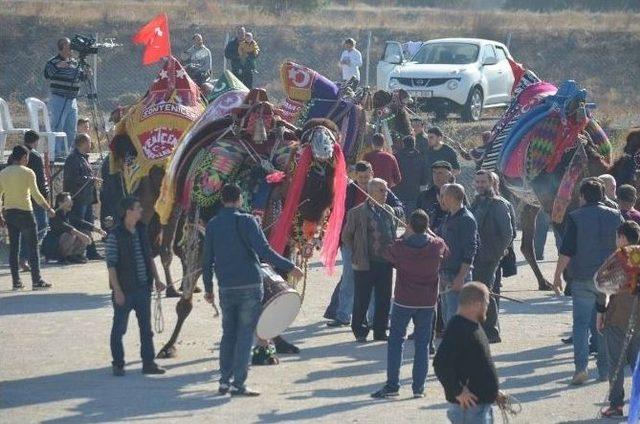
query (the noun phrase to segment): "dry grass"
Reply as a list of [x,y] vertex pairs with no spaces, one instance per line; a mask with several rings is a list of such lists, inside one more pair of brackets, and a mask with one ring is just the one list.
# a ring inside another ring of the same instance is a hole
[[465,28],[471,32],[482,33],[484,28],[490,28],[492,32],[501,31],[517,33],[528,32],[549,32],[561,34],[570,31],[640,32],[640,13],[593,13],[578,11],[564,11],[551,14],[520,11],[495,11],[471,12],[425,8],[376,7],[355,3],[351,6],[332,5],[318,12],[307,14],[294,14],[284,17],[271,16],[244,6],[242,1],[209,0],[163,0],[135,1],[131,0],[39,1],[15,1],[7,0],[1,2],[0,15],[19,17],[38,16],[40,20],[52,20],[65,25],[87,23],[98,21],[114,23],[144,21],[161,12],[165,12],[170,16],[173,26],[208,25],[231,27],[240,22],[246,25],[306,27],[341,30],[384,29],[404,30],[413,32],[428,28],[430,32],[437,31],[447,32],[454,28]]

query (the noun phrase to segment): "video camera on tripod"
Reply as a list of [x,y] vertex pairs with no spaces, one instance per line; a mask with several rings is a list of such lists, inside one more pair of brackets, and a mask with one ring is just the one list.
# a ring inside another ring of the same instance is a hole
[[99,43],[96,42],[95,38],[85,35],[79,34],[75,34],[75,36],[71,39],[70,48],[79,54],[80,63],[84,63],[87,55],[97,54],[101,48],[106,48],[108,49],[122,46],[122,44],[117,44],[114,42],[115,38],[107,38],[105,42]]
[[[91,70],[86,60],[87,55],[97,55],[100,49],[109,49],[122,46],[122,44],[116,44],[114,38],[106,38],[104,42],[98,43],[94,37],[80,34],[75,34],[70,43],[70,48],[78,53],[79,58],[78,62],[80,69],[86,71]],[[99,151],[102,158],[102,153],[101,140],[102,136],[101,132],[105,132],[106,137],[106,123],[104,117],[99,108],[96,83],[97,79],[94,69],[93,78],[84,78],[83,81],[85,85],[86,94],[89,105],[93,127],[96,134]],[[94,64],[96,66],[97,60]]]

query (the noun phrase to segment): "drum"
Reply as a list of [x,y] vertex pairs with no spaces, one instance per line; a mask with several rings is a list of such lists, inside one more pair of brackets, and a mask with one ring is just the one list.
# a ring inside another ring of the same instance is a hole
[[610,295],[622,292],[631,293],[635,293],[640,272],[640,246],[633,246],[625,247],[618,249],[608,258],[604,262],[597,272],[595,278],[596,288],[603,293]]
[[259,318],[256,328],[256,336],[264,340],[271,339],[279,335],[288,328],[295,319],[300,309],[302,301],[300,294],[288,285],[286,281],[268,265],[262,263],[261,270],[264,287],[263,310]]

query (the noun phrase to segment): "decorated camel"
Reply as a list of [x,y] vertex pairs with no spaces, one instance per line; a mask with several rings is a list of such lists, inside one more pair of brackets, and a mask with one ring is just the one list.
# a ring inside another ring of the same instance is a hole
[[[263,89],[245,93],[227,82],[217,84],[213,91],[229,107],[221,113],[212,103],[184,137],[168,165],[161,194],[156,206],[163,225],[162,251],[177,253],[183,265],[182,297],[176,306],[178,321],[171,337],[159,353],[161,357],[172,356],[182,326],[191,311],[193,287],[201,272],[199,268],[202,236],[198,229],[215,214],[220,205],[219,198],[221,187],[228,182],[238,183],[244,190],[247,210],[259,217],[271,244],[276,250],[291,257],[304,269],[314,250],[319,250],[324,264],[331,271],[335,262],[343,216],[346,181],[346,158],[357,156],[362,146],[361,128],[365,125],[364,112],[360,106],[339,97],[336,85],[313,70],[286,62],[282,73],[288,100],[278,108],[269,102]],[[280,338],[275,338],[276,351],[283,353],[294,353],[299,349]],[[301,289],[304,296],[304,282]]]
[[551,215],[554,226],[561,229],[567,212],[578,205],[578,187],[581,180],[586,177],[600,175],[607,172],[612,163],[611,146],[605,133],[592,115],[593,104],[587,103],[587,92],[574,81],[565,81],[556,88],[553,84],[542,81],[533,73],[514,66],[515,79],[512,104],[493,128],[484,153],[481,168],[498,172],[504,187],[524,203],[521,220],[523,234],[521,249],[527,261],[532,268],[537,279],[539,290],[550,290],[551,286],[541,273],[535,259],[533,244],[537,212],[542,209]]
[[[169,157],[173,152],[186,129],[199,118],[204,109],[199,90],[176,58],[170,57],[164,64],[144,97],[126,110],[118,109],[116,114],[112,115],[117,122],[110,145],[109,164],[103,166],[104,191],[111,193],[109,199],[103,199],[115,205],[123,195],[134,195],[139,198],[143,207],[143,222],[149,226],[149,236],[154,256],[160,253],[160,236],[161,228],[154,206],[159,194],[165,166]],[[162,260],[167,282],[171,282],[168,265],[171,261],[165,256]],[[178,295],[170,284],[167,290],[168,295]],[[114,190],[109,191],[109,184],[116,186]],[[111,176],[104,175],[107,171]]]

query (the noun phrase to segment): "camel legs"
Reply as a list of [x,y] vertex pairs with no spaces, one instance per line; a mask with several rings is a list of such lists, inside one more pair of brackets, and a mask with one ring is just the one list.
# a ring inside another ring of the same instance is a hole
[[533,271],[538,283],[538,290],[552,290],[552,286],[543,276],[537,263],[535,255],[534,242],[536,227],[536,219],[539,209],[538,207],[527,204],[525,204],[521,216],[522,234],[521,251]]

